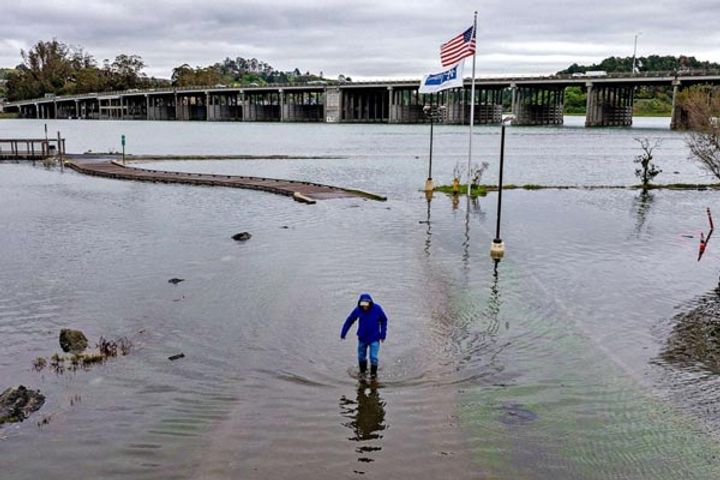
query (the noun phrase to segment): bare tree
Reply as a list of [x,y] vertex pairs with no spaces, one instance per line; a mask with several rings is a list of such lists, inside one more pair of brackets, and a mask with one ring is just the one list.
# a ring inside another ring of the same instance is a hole
[[642,138],[637,137],[633,139],[639,143],[643,153],[636,156],[634,162],[641,166],[635,170],[636,177],[640,178],[643,190],[647,190],[651,181],[660,173],[662,172],[653,162],[653,151],[660,146],[662,142],[661,139],[656,139],[652,142],[648,137]]
[[679,98],[679,105],[686,117],[686,126],[689,131],[686,141],[691,153],[690,158],[698,163],[717,178],[720,179],[720,88],[701,85],[691,87],[682,93]]

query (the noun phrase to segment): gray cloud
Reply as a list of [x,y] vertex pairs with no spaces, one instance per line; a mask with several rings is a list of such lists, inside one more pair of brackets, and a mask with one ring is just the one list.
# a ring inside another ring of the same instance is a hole
[[147,61],[149,74],[168,78],[173,68],[181,64],[206,65],[230,56],[256,57],[286,71],[296,67],[332,77],[341,73],[358,78],[416,78],[439,67],[438,46],[471,24],[473,8],[478,8],[478,75],[556,72],[573,62],[590,63],[611,55],[631,56],[634,34],[641,31],[637,54],[685,54],[720,63],[720,34],[713,19],[720,18],[720,2],[707,0],[668,1],[658,0],[583,2],[508,0],[486,0],[474,3],[461,0],[394,1],[360,0],[353,2],[331,0],[296,2],[288,0],[247,1],[141,0],[2,0],[2,29],[0,33],[0,65],[13,66],[20,62],[19,49],[54,37],[69,44],[80,45],[100,60],[122,53],[137,53]]

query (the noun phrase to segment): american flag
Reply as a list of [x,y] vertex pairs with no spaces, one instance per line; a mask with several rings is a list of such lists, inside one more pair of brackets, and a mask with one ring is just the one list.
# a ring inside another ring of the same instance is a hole
[[467,30],[441,45],[440,52],[442,65],[445,67],[452,65],[458,62],[462,59],[475,54],[476,42],[474,29],[471,25]]

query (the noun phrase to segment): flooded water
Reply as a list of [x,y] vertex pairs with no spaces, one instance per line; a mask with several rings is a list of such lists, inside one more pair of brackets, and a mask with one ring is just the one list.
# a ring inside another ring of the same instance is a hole
[[[389,196],[387,203],[343,198],[306,206],[272,194],[231,189],[120,182],[23,164],[0,164],[0,337],[0,388],[20,384],[43,391],[47,405],[24,422],[0,428],[0,467],[3,479],[88,477],[153,479],[294,478],[708,479],[720,476],[718,311],[718,252],[711,241],[705,258],[697,263],[698,234],[707,228],[704,209],[718,204],[720,193],[709,191],[555,190],[504,192],[502,233],[507,257],[495,266],[487,254],[495,229],[495,195],[472,202],[436,194],[430,203],[420,190],[426,175],[428,126],[167,123],[57,121],[48,124],[50,131],[61,130],[72,152],[118,150],[120,133],[127,135],[131,153],[310,155],[337,157],[325,159],[158,162],[153,168],[304,179],[367,189]],[[667,119],[637,119],[636,128],[585,130],[571,117],[566,128],[509,128],[506,153],[507,183],[600,185],[636,183],[632,158],[639,153],[634,137],[662,138],[656,158],[662,171],[658,183],[713,182],[688,159],[682,135],[667,130]],[[91,338],[129,336],[135,350],[88,371],[34,372],[32,360],[58,351],[57,332],[64,327],[80,328]],[[381,348],[378,382],[357,380],[354,335],[340,341],[340,327],[362,291],[370,291],[389,315],[388,338]],[[455,163],[465,163],[466,128],[437,127],[434,178],[449,183]],[[499,127],[476,128],[476,160],[492,163],[484,181],[495,181]],[[0,136],[41,136],[42,121],[0,121]],[[240,244],[229,237],[243,230],[254,236]],[[186,358],[170,362],[167,357],[182,352]]]

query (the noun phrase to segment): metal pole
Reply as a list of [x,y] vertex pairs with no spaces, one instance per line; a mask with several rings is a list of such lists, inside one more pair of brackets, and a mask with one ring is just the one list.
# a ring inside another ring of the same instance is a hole
[[503,180],[504,158],[505,132],[506,126],[503,124],[501,127],[501,135],[500,158],[499,172],[498,189],[497,217],[496,228],[496,233],[494,242],[498,243],[502,241],[500,235],[502,195]]
[[[467,170],[467,195],[470,196],[471,192],[471,171],[472,149],[472,142],[475,106],[475,79],[476,57],[476,48],[473,54],[472,70],[471,93],[470,118],[469,133],[468,159]],[[477,10],[474,14],[473,30],[472,34],[471,41],[476,40],[475,38],[477,26]]]
[[64,172],[64,162],[63,153],[61,147],[62,144],[61,135],[59,131],[57,133],[57,152],[59,159],[60,164],[61,172]]
[[501,126],[501,136],[500,159],[498,186],[497,220],[496,227],[496,235],[491,244],[490,255],[493,260],[497,261],[503,257],[505,249],[504,244],[500,236],[501,215],[502,203],[503,176],[504,162],[505,125],[504,122]]
[[431,110],[430,121],[430,126],[431,124],[430,132],[430,140],[429,163],[429,167],[428,180],[432,181],[432,170],[433,148],[433,141],[434,131],[433,133],[434,117],[432,111]]

